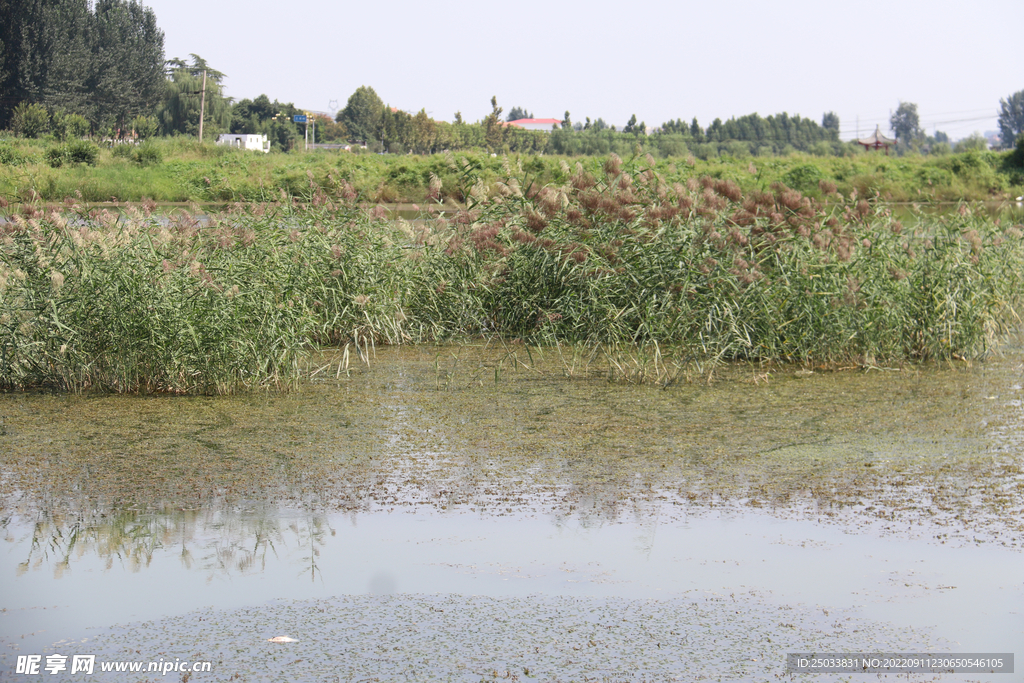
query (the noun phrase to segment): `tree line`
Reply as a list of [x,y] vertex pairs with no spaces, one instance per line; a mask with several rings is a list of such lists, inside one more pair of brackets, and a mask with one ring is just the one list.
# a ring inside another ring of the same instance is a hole
[[617,129],[600,119],[573,122],[568,110],[551,131],[526,130],[508,123],[532,116],[527,109],[515,106],[505,119],[496,98],[491,99],[492,111],[482,121],[472,124],[464,122],[460,112],[456,112],[453,123],[432,120],[423,109],[414,115],[387,105],[371,86],[360,86],[336,117],[336,123],[343,127],[351,139],[375,151],[431,153],[445,149],[482,148],[493,152],[548,153],[570,155],[595,155],[629,151],[641,140],[649,148],[668,156],[692,154],[703,157],[721,154],[779,154],[795,151],[815,152],[823,154],[843,153],[844,145],[838,138],[839,117],[831,112],[823,116],[823,123],[785,113],[765,118],[755,114],[723,121],[717,118],[705,129],[694,119],[688,124],[679,119],[665,123],[658,129],[649,132],[645,122],[637,122],[635,114],[623,128]]
[[[236,102],[223,94],[224,74],[193,53],[190,60],[164,59],[164,33],[158,28],[153,10],[133,0],[0,0],[0,127],[30,138],[49,134],[61,140],[95,133],[102,137],[138,139],[156,135],[198,135],[202,100],[204,131],[212,137],[223,132],[267,134],[276,149],[289,149],[304,137],[303,127],[292,119],[303,110],[264,95]],[[476,123],[466,122],[457,111],[452,122],[434,120],[422,109],[414,114],[386,105],[372,87],[360,86],[335,117],[312,115],[318,142],[348,141],[378,152],[430,154],[444,150],[481,149],[496,152],[596,155],[630,152],[641,139],[647,149],[665,156],[774,155],[798,151],[821,155],[844,154],[852,148],[839,139],[839,116],[829,111],[818,121],[784,113],[763,117],[755,113],[702,125],[696,120],[673,119],[652,130],[634,116],[619,129],[598,118],[574,122],[568,110],[551,131],[526,130],[508,123],[533,116],[525,107],[512,107],[505,119],[495,97],[491,99],[492,112]],[[948,137],[940,133],[930,137],[921,130],[916,105],[902,102],[890,122],[901,152],[949,149]],[[1024,130],[1024,90],[1000,101],[999,124],[1003,147],[1011,148]]]
[[38,108],[44,108],[58,123],[78,129],[86,125],[90,128],[126,126],[136,117],[152,114],[164,91],[163,32],[158,28],[154,11],[132,0],[0,0],[0,105],[0,128],[9,128],[20,105],[23,118],[29,104],[37,105],[36,119],[28,123],[39,126]]

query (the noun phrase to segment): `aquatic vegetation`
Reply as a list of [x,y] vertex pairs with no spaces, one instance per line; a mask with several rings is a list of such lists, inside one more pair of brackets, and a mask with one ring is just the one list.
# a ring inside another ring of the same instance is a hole
[[[824,180],[825,205],[783,185],[746,193],[733,181],[707,177],[669,186],[650,157],[638,157],[625,164],[613,155],[598,174],[563,166],[564,183],[541,185],[506,161],[504,180],[492,187],[473,175],[473,164],[449,159],[450,174],[464,182],[469,207],[455,215],[442,215],[432,202],[419,222],[393,221],[383,207],[359,209],[351,184],[339,179],[331,197],[310,176],[305,203],[293,203],[283,191],[278,201],[235,205],[205,221],[185,211],[167,221],[153,215],[151,203],[120,214],[84,210],[73,203],[47,212],[27,211],[0,226],[0,386],[218,394],[246,387],[280,386],[303,375],[310,351],[322,345],[350,345],[365,359],[370,345],[431,341],[481,335],[545,346],[566,344],[601,350],[619,380],[672,382],[681,367],[699,367],[698,376],[722,360],[873,364],[935,358],[968,358],[981,356],[1015,315],[1024,255],[1022,226],[1003,226],[963,205],[959,211],[906,227],[882,205],[856,196],[842,197]],[[442,181],[434,175],[431,191],[440,198]]]
[[[193,655],[192,660],[217,662],[214,671],[204,677],[214,681],[284,679],[304,682],[319,680],[325,660],[341,680],[488,681],[599,681],[603,683],[687,680],[679,673],[692,671],[698,661],[700,674],[711,680],[765,680],[786,675],[796,681],[815,679],[787,673],[784,653],[813,645],[817,651],[852,651],[868,637],[905,652],[941,649],[942,641],[922,628],[909,628],[867,618],[853,610],[832,609],[831,614],[812,607],[774,604],[752,592],[724,596],[701,592],[681,597],[646,599],[582,595],[468,596],[455,593],[387,595],[347,595],[322,599],[276,600],[257,608],[201,609],[182,615],[120,625],[92,635],[86,645],[74,641],[63,648],[72,655],[84,650],[110,660],[127,650],[155,659],[168,651],[169,640]],[[278,628],[295,629],[286,657],[263,641]],[[67,680],[88,680],[84,675]]]
[[509,184],[504,196],[483,200],[470,214],[474,219],[459,235],[486,256],[488,308],[502,334],[544,342],[660,344],[682,350],[685,357],[830,362],[975,357],[983,353],[1012,311],[1020,284],[1021,226],[1004,228],[963,205],[959,211],[906,229],[884,206],[853,196],[822,205],[779,183],[770,190],[745,193],[732,181],[709,178],[669,187],[657,176],[652,159],[638,160],[625,170],[616,159],[609,162],[602,177],[589,175],[579,164],[565,186],[521,189]]

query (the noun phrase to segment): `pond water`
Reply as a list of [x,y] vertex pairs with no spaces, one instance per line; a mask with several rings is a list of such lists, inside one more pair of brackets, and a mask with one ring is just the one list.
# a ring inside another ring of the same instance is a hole
[[[98,661],[211,661],[211,673],[168,674],[174,680],[582,681],[755,680],[848,680],[859,676],[786,673],[786,652],[1013,652],[1024,637],[1024,451],[1024,350],[1012,340],[983,363],[828,372],[804,368],[731,366],[711,382],[658,387],[608,383],[600,360],[581,368],[570,354],[513,347],[387,348],[346,375],[332,366],[294,391],[229,397],[76,396],[35,393],[0,395],[0,494],[4,540],[0,545],[0,679],[15,680],[18,655],[95,654]],[[170,680],[158,674],[64,673],[50,680]],[[1008,680],[1007,675],[914,674],[910,680]],[[280,634],[299,642],[267,643]]]

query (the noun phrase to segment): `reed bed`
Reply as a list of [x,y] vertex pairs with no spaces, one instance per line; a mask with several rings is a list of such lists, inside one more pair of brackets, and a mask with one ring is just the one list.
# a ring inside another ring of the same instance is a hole
[[[311,179],[307,200],[238,204],[202,223],[186,211],[166,220],[144,204],[121,213],[85,211],[69,201],[62,207],[19,214],[0,226],[0,385],[7,389],[40,386],[132,392],[216,393],[286,384],[302,376],[309,353],[322,346],[393,344],[439,341],[483,335],[544,346],[597,349],[624,378],[676,377],[668,368],[693,364],[703,370],[725,360],[876,364],[942,358],[975,358],[985,353],[1002,330],[1016,322],[1024,253],[1022,225],[1003,225],[969,208],[905,227],[882,204],[854,195],[843,197],[823,181],[824,205],[781,184],[745,193],[731,180],[708,178],[667,185],[648,156],[625,162],[612,156],[599,174],[564,167],[565,184],[542,186],[509,161],[501,183],[472,183],[470,168],[449,159],[453,172],[467,178],[467,210],[445,218],[430,204],[419,222],[392,221],[382,207],[362,209],[351,186],[342,180],[331,197]],[[440,180],[433,178],[429,194],[441,198]]]

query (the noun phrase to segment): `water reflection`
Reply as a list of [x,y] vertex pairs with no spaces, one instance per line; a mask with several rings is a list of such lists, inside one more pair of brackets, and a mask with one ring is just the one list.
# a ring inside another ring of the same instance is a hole
[[5,541],[25,551],[15,572],[19,577],[29,571],[52,570],[54,579],[59,579],[72,569],[73,563],[88,555],[101,560],[102,571],[118,570],[136,573],[149,568],[157,557],[164,561],[176,556],[182,570],[203,572],[209,577],[265,572],[268,562],[280,561],[282,552],[305,553],[295,560],[302,572],[315,581],[320,570],[317,561],[327,537],[335,534],[326,515],[309,514],[297,517],[270,505],[258,511],[213,510],[172,511],[159,514],[124,511],[87,520],[41,514],[33,521],[10,517],[0,520],[5,533]]
[[[872,372],[805,373],[783,368],[732,368],[712,386],[681,385],[668,389],[614,385],[595,379],[565,380],[557,356],[537,360],[533,368],[486,383],[474,372],[438,391],[434,349],[384,349],[349,380],[312,385],[290,394],[211,398],[91,397],[20,394],[0,395],[0,492],[8,541],[32,538],[18,571],[44,566],[66,572],[69,558],[92,554],[136,571],[152,565],[155,549],[178,547],[183,565],[227,573],[259,570],[282,543],[305,548],[306,573],[316,579],[319,538],[335,532],[326,521],[332,513],[363,514],[408,509],[467,512],[498,517],[538,514],[592,528],[625,520],[639,525],[670,505],[701,508],[728,505],[834,518],[854,511],[854,524],[886,519],[943,526],[952,534],[986,533],[1012,544],[1020,544],[1024,493],[1020,450],[1023,356],[1014,344],[985,363]],[[465,369],[490,367],[494,350],[469,346],[459,351]]]

